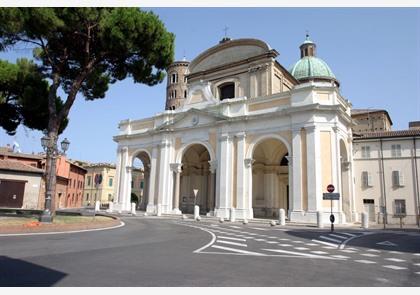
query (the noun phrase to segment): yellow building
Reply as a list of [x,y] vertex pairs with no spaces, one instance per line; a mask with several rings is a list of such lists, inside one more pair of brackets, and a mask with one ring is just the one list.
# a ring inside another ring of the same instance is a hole
[[114,164],[104,163],[96,163],[92,164],[86,164],[82,166],[88,171],[85,176],[85,180],[83,204],[85,206],[89,205],[93,206],[98,199],[102,205],[107,205],[108,203],[113,201],[114,195],[114,185],[115,173],[116,169]]

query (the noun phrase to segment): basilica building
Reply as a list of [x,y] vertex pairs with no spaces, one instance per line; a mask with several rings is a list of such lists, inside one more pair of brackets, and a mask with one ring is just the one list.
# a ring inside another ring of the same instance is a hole
[[352,134],[351,103],[340,94],[340,84],[326,62],[316,56],[317,45],[306,35],[306,39],[300,46],[300,59],[288,70],[276,60],[279,53],[265,42],[257,39],[223,39],[217,45],[206,50],[190,62],[184,60],[173,63],[167,70],[166,110],[150,118],[120,121],[119,132],[114,138],[118,145],[114,210],[129,211],[133,162],[137,157],[142,161],[144,168],[144,194],[141,202],[147,213],[154,214],[171,214],[192,213],[195,204],[200,205],[200,214],[228,218],[233,215],[238,219],[277,218],[280,207],[285,210],[290,221],[316,223],[318,211],[323,212],[324,221],[328,220],[332,202],[322,199],[328,185],[333,183],[336,192],[340,193],[340,199],[333,202],[332,210],[338,223],[355,221],[357,215],[352,183]]

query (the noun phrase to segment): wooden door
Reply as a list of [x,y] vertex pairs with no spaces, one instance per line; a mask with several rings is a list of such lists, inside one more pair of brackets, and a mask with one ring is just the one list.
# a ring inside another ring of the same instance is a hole
[[17,208],[22,208],[23,203],[23,199],[26,181],[10,180],[0,179],[0,207]]

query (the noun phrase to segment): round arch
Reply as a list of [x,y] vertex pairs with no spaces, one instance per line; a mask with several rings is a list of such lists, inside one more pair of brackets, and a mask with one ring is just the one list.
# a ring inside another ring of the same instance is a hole
[[183,145],[178,152],[176,156],[176,163],[181,164],[182,162],[182,158],[186,150],[187,151],[191,146],[196,145],[200,145],[204,146],[207,150],[210,156],[210,160],[212,161],[216,160],[216,157],[212,147],[211,146],[208,142],[200,141],[194,141]]
[[255,149],[258,145],[259,144],[265,140],[270,139],[276,139],[280,141],[281,143],[285,145],[289,154],[290,157],[291,153],[291,149],[290,145],[287,140],[283,137],[279,135],[275,134],[267,134],[259,136],[257,139],[256,139],[249,145],[248,150],[246,156],[246,158],[251,159],[254,153]]
[[[137,149],[129,155],[128,164],[132,167],[131,174],[131,192],[129,196],[136,195],[138,199],[136,203],[137,203],[137,209],[145,211],[149,201],[148,190],[149,190],[150,174],[151,156],[148,150],[143,148]],[[143,166],[143,170],[135,169],[139,167],[134,167],[134,162],[136,158],[140,160]]]

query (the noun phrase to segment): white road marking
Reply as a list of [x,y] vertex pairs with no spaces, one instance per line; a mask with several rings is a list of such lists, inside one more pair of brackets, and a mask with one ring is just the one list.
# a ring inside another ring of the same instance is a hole
[[235,238],[223,236],[219,236],[218,238],[223,239],[233,240],[246,242],[246,241],[245,239]]
[[286,247],[290,247],[293,245],[287,244],[278,244],[279,246]]
[[355,262],[357,262],[367,264],[375,264],[376,262],[368,260],[355,260]]
[[395,251],[389,251],[389,253],[394,254],[405,254],[403,252]]
[[339,245],[330,243],[322,241],[321,241],[314,239],[311,240],[314,242],[319,243],[329,246],[333,246],[331,247],[337,248],[338,246]]
[[343,241],[335,239],[325,236],[320,236],[321,239],[323,239],[333,242],[340,243]]
[[355,251],[359,251],[358,250],[357,248],[350,247],[348,248],[347,249]]
[[391,265],[384,265],[383,267],[392,269],[397,270],[408,269],[405,267],[403,267]]
[[[311,251],[311,253],[318,254],[322,254],[323,255],[328,254],[328,252],[320,251]],[[335,255],[338,256],[340,255]],[[341,257],[336,257],[339,258]]]
[[226,244],[237,246],[243,247],[247,247],[247,245],[245,244],[237,243],[229,241],[218,240],[215,242]]
[[351,250],[343,249],[345,250],[341,250],[342,252],[349,253],[355,253],[355,251]]
[[333,255],[330,257],[333,257],[341,259],[347,259],[351,257],[340,255]]
[[249,228],[252,229],[264,231],[268,231],[268,229],[259,228],[255,228],[251,227]]
[[392,246],[396,246],[398,245],[388,241],[383,241],[383,242],[376,243],[379,245]]
[[263,249],[261,250],[277,252],[282,253],[294,255],[298,256],[302,256],[310,258],[314,258],[329,259],[334,259],[336,258],[331,258],[326,256],[322,256],[311,254],[298,252],[290,251],[275,249]]
[[356,237],[357,235],[349,233],[339,233],[342,234],[347,235],[351,237]]
[[405,262],[406,260],[395,258],[385,258],[385,260],[387,260],[397,262]]
[[420,275],[420,272],[416,272],[414,273]]
[[376,257],[379,255],[368,253],[363,253],[359,255],[370,257]]
[[300,241],[291,241],[294,243],[300,243],[298,244],[303,243],[305,242]]
[[316,246],[319,244],[311,243],[305,243],[305,245],[310,246]]
[[329,236],[330,236],[342,239],[346,239],[349,237],[343,236],[342,236],[335,234],[329,234]]
[[295,247],[294,249],[302,251],[309,250],[309,248],[301,247]]
[[288,241],[291,239],[285,238],[280,238],[277,240]]
[[265,242],[267,240],[263,239],[254,239],[257,241],[261,241]]
[[335,249],[338,247],[334,247],[326,246],[321,248],[326,249],[332,250],[330,249]]
[[416,263],[412,265],[419,266],[420,266],[420,263]]
[[220,226],[215,224],[211,224],[210,226],[215,227],[220,227]]
[[276,244],[278,242],[276,241],[267,241],[266,243],[272,244]]
[[413,253],[413,255],[418,256],[420,256],[420,253]]
[[381,251],[374,249],[369,249],[366,251],[371,252],[380,253]]
[[230,251],[238,253],[251,255],[262,256],[267,256],[263,254],[255,252],[242,250],[233,248],[226,247],[215,245],[210,246],[213,248],[217,248],[218,249]]
[[267,236],[267,238],[277,239],[276,238],[278,237],[272,236]]
[[229,227],[237,229],[241,229],[241,227],[237,226],[229,226]]

